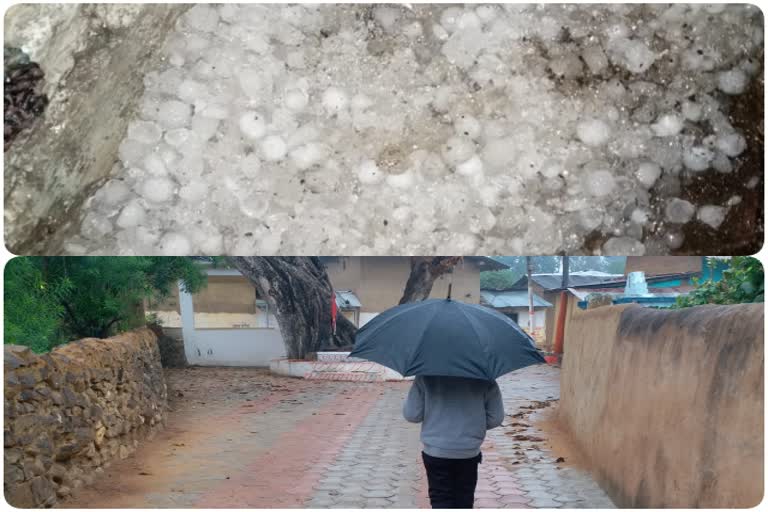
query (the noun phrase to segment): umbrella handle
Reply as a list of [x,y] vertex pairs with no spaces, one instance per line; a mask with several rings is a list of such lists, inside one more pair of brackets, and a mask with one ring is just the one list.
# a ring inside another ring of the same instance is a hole
[[448,287],[447,300],[451,300],[452,284],[453,283],[449,283]]

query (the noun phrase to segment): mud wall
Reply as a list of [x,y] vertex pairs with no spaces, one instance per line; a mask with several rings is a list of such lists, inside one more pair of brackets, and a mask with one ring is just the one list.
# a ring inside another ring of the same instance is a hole
[[763,495],[763,362],[764,310],[762,305],[704,306],[679,310],[656,310],[633,305],[604,307],[578,313],[567,327],[561,385],[560,417],[590,460],[599,481],[618,506],[637,508],[732,508],[757,506]]
[[25,347],[10,345],[4,346],[4,486],[5,498],[12,506],[25,508],[52,506],[83,484],[88,483],[113,459],[126,457],[164,421],[167,395],[155,333],[144,328],[107,339],[88,338],[61,346],[47,354],[37,355]]
[[45,72],[44,90],[51,102],[33,127],[21,133],[5,153],[5,233],[7,247],[16,254],[60,253],[62,240],[66,240],[67,221],[78,223],[81,204],[111,171],[130,116],[143,93],[143,76],[157,58],[155,52],[178,17],[189,6],[180,4],[19,4],[8,9],[5,16],[5,44],[25,51]]

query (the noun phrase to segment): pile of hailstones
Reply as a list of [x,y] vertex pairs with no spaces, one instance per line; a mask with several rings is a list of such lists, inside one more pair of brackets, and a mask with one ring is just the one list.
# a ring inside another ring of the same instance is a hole
[[197,5],[186,12],[166,44],[162,68],[148,74],[140,109],[120,147],[115,174],[87,203],[79,237],[66,247],[69,253],[170,254],[296,254],[547,253],[583,251],[586,236],[598,231],[606,238],[602,254],[666,253],[683,245],[682,226],[697,221],[718,229],[739,195],[721,204],[693,204],[680,197],[687,180],[701,172],[732,173],[746,147],[745,137],[728,121],[727,106],[762,71],[756,58],[763,43],[760,10],[749,5],[473,5],[469,6]]

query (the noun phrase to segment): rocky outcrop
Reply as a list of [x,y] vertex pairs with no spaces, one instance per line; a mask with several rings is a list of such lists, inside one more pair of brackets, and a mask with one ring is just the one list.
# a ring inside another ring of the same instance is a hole
[[114,457],[125,458],[164,421],[167,402],[167,392],[155,333],[144,328],[107,339],[88,338],[64,345],[47,354],[37,355],[24,346],[6,345],[4,353],[4,447],[4,488],[6,500],[13,506],[23,508],[52,506],[84,483],[89,483]]
[[42,89],[50,101],[44,113],[30,128],[19,133],[4,155],[5,167],[5,233],[7,245],[17,254],[52,254],[61,252],[61,245],[68,241],[67,228],[77,225],[80,205],[110,173],[115,162],[118,147],[125,133],[131,112],[136,108],[144,88],[143,77],[160,57],[156,51],[163,43],[177,19],[189,6],[180,4],[19,4],[9,8],[4,19],[4,45],[23,51],[42,68],[45,78]]

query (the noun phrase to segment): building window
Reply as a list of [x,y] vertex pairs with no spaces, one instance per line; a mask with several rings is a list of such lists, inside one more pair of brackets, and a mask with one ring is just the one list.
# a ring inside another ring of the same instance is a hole
[[259,297],[257,291],[247,278],[240,276],[209,276],[207,286],[198,293],[192,296],[194,311],[194,327],[198,329],[238,329],[275,328],[275,322],[272,316],[267,302]]

